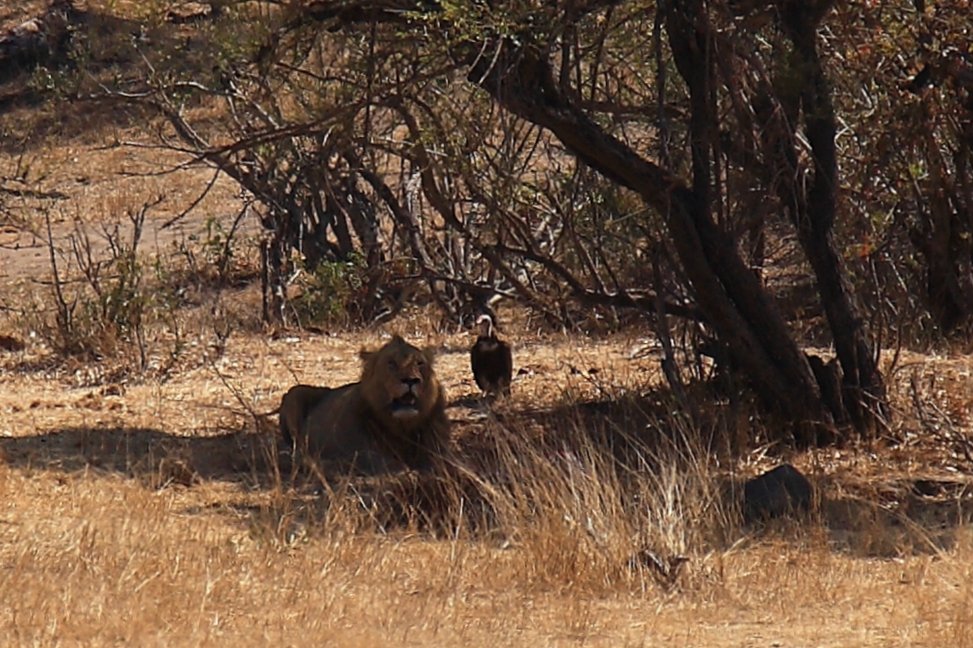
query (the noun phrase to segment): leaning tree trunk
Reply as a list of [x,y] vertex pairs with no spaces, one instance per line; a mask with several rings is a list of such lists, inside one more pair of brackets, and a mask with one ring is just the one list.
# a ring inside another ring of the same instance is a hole
[[[752,272],[741,259],[732,240],[714,222],[705,202],[700,203],[700,192],[688,187],[666,170],[642,158],[623,143],[605,132],[559,91],[548,62],[538,50],[527,48],[511,52],[513,56],[482,57],[472,68],[468,78],[484,87],[506,110],[550,130],[570,150],[589,166],[639,194],[645,202],[666,215],[671,239],[695,291],[702,311],[764,400],[791,414],[796,422],[831,421],[808,363],[788,332],[786,324]],[[799,424],[794,429],[803,435],[807,428]],[[493,47],[510,47],[507,42],[499,42]],[[805,436],[797,441],[805,443],[813,440]]]
[[[804,405],[819,418],[824,418],[817,384],[809,364],[794,342],[779,311],[763,289],[759,278],[744,264],[734,243],[712,220],[713,206],[713,146],[717,139],[718,125],[714,90],[714,58],[705,10],[700,0],[667,5],[665,19],[669,43],[677,70],[686,83],[690,93],[690,137],[693,180],[691,206],[694,224],[700,236],[703,252],[731,301],[784,379],[783,385],[804,391],[808,401]],[[742,341],[724,337],[732,360],[745,367],[744,359],[749,351]]]

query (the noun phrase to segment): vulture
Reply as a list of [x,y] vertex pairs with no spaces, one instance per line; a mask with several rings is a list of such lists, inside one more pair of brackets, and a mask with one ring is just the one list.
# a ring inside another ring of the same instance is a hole
[[470,351],[471,363],[473,373],[476,383],[482,391],[488,395],[494,395],[498,393],[509,395],[513,369],[511,349],[509,344],[497,338],[494,330],[492,317],[483,313],[475,322],[480,328],[479,336]]

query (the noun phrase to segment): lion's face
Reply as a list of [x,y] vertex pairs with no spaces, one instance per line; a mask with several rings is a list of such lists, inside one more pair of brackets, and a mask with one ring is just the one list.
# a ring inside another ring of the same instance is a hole
[[363,366],[360,381],[331,389],[304,387],[293,393],[291,400],[303,395],[313,402],[312,409],[298,429],[298,443],[316,458],[351,463],[366,473],[377,474],[404,465],[421,470],[432,465],[450,448],[451,425],[446,413],[446,396],[433,371],[433,352],[420,350],[397,336],[377,351],[361,351]]
[[433,370],[433,357],[430,351],[417,348],[396,335],[392,340],[377,351],[373,352],[362,350],[361,355],[364,365],[361,384],[365,397],[383,416],[404,422],[428,416],[439,396],[439,386]]

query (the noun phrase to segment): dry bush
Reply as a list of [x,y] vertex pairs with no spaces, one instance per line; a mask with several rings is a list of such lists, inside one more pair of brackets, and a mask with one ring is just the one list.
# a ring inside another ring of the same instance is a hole
[[[10,329],[51,353],[50,362],[78,365],[90,377],[81,383],[93,385],[125,379],[167,378],[178,368],[188,368],[219,356],[232,330],[263,328],[247,301],[247,280],[252,278],[250,262],[233,231],[226,231],[215,218],[209,219],[201,235],[180,236],[161,231],[161,220],[147,218],[148,212],[164,200],[162,196],[151,202],[115,201],[111,211],[89,222],[49,205],[43,212],[39,233],[46,251],[48,279],[22,286],[0,302]],[[156,238],[154,250],[144,239]]]

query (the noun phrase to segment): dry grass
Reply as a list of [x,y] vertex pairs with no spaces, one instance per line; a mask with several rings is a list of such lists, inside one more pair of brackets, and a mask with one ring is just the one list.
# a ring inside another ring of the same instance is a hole
[[[619,583],[591,583],[592,566],[567,564],[557,582],[538,574],[564,558],[560,550],[550,554],[465,541],[430,541],[420,538],[328,533],[279,549],[248,530],[252,518],[224,502],[228,494],[208,483],[192,493],[175,489],[152,491],[119,477],[3,469],[0,478],[5,505],[2,522],[3,603],[0,624],[6,637],[17,644],[154,645],[318,645],[336,643],[343,645],[656,645],[660,643],[705,646],[741,645],[878,646],[970,645],[970,554],[968,542],[945,556],[905,556],[897,560],[864,560],[836,554],[813,536],[797,541],[770,540],[742,550],[696,556],[681,587],[670,595],[636,578]],[[561,538],[553,535],[550,547],[558,549]]]
[[[232,338],[220,361],[159,381],[113,388],[72,386],[72,378],[16,369],[31,350],[8,356],[0,394],[0,453],[2,598],[0,629],[17,644],[240,645],[275,643],[287,645],[659,645],[973,645],[969,618],[973,545],[965,520],[936,523],[889,509],[881,499],[883,484],[921,474],[948,474],[948,455],[939,443],[918,443],[906,464],[893,451],[829,453],[791,458],[813,474],[835,507],[862,504],[845,518],[827,508],[809,527],[785,524],[755,535],[742,528],[717,487],[727,472],[684,437],[678,452],[645,450],[646,471],[633,475],[621,469],[585,431],[601,429],[602,409],[564,411],[564,398],[598,399],[610,388],[622,392],[653,371],[653,360],[627,360],[638,341],[522,338],[516,358],[532,372],[517,379],[513,400],[501,408],[502,422],[483,420],[478,409],[451,408],[465,452],[495,448],[470,487],[448,489],[438,531],[416,518],[376,526],[376,507],[413,502],[409,476],[330,492],[276,478],[261,456],[266,444],[215,368],[259,410],[270,409],[295,372],[302,380],[338,382],[355,377],[358,345],[380,342],[376,333],[300,339]],[[464,336],[440,336],[439,370],[455,401],[474,393],[465,365]],[[663,558],[682,554],[690,559],[670,589],[648,563],[631,558],[645,548]],[[775,460],[749,454],[737,468],[749,473]],[[577,367],[599,368],[600,387]],[[490,527],[474,523],[481,511],[488,510]],[[964,497],[953,497],[944,505],[962,509]]]

